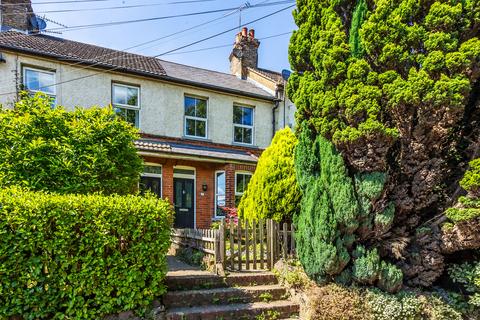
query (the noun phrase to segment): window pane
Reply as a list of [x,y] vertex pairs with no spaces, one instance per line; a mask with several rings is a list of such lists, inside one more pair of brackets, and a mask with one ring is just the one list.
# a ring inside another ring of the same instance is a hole
[[246,143],[251,144],[252,142],[252,129],[250,128],[243,128],[243,143]]
[[245,175],[244,176],[244,190],[246,190],[250,181],[252,176],[248,174],[247,174]]
[[233,122],[236,124],[242,124],[242,116],[243,112],[242,111],[242,107],[236,106],[234,106],[233,115]]
[[126,121],[134,126],[138,126],[138,110],[133,110],[119,107],[115,106],[114,109],[115,113]]
[[191,208],[193,207],[193,192],[192,194],[193,186],[193,181],[191,180],[186,180],[185,183],[185,207],[190,209]]
[[217,192],[216,190],[217,195],[225,195],[225,185],[226,181],[225,176],[225,172],[217,172],[216,177]]
[[182,207],[183,189],[183,185],[180,183],[175,183],[175,206],[180,207]]
[[54,74],[33,70],[28,70],[28,68],[25,72],[25,78],[24,82],[26,89],[30,90],[41,91],[50,94],[55,94],[54,79]]
[[160,166],[153,166],[145,165],[144,168],[144,173],[161,174],[162,172],[162,167]]
[[127,88],[122,86],[115,86],[114,84],[113,96],[113,100],[114,104],[121,104],[126,105],[127,103]]
[[138,88],[133,88],[129,87],[128,89],[127,87],[127,102],[126,104],[133,106],[138,106]]
[[242,174],[237,174],[236,184],[236,188],[235,192],[238,193],[243,193],[244,191],[244,175]]
[[196,102],[194,98],[189,97],[185,97],[185,115],[190,116],[195,116],[195,108]]
[[252,124],[253,126],[253,109],[251,108],[243,108],[243,115],[242,124],[251,126]]
[[196,136],[199,137],[206,137],[206,121],[196,120]]
[[243,141],[243,128],[241,127],[234,127],[234,142],[237,142],[242,143]]
[[195,136],[195,120],[190,119],[186,119],[186,135],[193,136]]
[[196,117],[205,118],[207,118],[207,105],[206,100],[197,99],[197,104]]

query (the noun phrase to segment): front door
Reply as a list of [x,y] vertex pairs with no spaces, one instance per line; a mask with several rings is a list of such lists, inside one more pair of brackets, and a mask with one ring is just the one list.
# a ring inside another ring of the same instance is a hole
[[185,178],[174,178],[174,195],[175,217],[175,221],[174,226],[177,228],[194,228],[194,205],[195,207],[194,198],[194,180]]

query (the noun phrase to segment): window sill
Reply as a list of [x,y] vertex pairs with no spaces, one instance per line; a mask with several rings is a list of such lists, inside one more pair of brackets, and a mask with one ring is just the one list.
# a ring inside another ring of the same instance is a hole
[[207,138],[196,137],[190,136],[184,136],[186,135],[182,136],[182,139],[188,140],[199,141],[208,142],[212,142],[212,140]]
[[253,144],[242,143],[236,142],[232,142],[232,145],[237,146],[248,147],[256,149],[259,149],[259,147]]

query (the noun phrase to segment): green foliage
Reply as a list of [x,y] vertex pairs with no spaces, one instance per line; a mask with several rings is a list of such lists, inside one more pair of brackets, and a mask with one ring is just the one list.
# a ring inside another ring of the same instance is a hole
[[456,265],[452,266],[449,270],[449,274],[452,280],[455,282],[463,285],[465,289],[469,294],[469,303],[475,308],[480,308],[480,261],[477,261],[473,263],[465,263],[460,265]]
[[455,223],[474,219],[480,217],[480,158],[470,162],[470,168],[465,173],[464,178],[460,181],[460,185],[470,193],[466,196],[463,196],[458,199],[458,204],[454,207],[447,209],[445,213],[448,218]]
[[60,195],[40,192],[24,191],[17,188],[9,188],[0,191],[0,308],[0,318],[18,315],[26,319],[99,319],[104,315],[129,310],[143,311],[152,301],[167,291],[162,281],[166,274],[166,253],[169,247],[170,230],[172,222],[172,211],[169,203],[152,195],[145,196]]
[[403,272],[397,267],[384,261],[381,261],[380,257],[376,249],[367,250],[362,246],[358,246],[353,253],[354,261],[352,269],[352,275],[354,280],[359,283],[371,285],[375,284],[383,290],[393,293],[398,291],[402,287],[403,279]]
[[380,258],[376,249],[371,250],[367,252],[362,246],[358,246],[353,254],[356,258],[353,265],[353,276],[356,281],[362,284],[367,284],[372,285],[378,278],[380,271]]
[[363,54],[363,49],[359,33],[359,30],[365,18],[366,13],[368,9],[367,5],[365,0],[358,0],[355,9],[353,13],[349,36],[349,43],[351,52],[353,57],[360,58]]
[[444,302],[436,297],[419,295],[413,292],[401,292],[395,295],[388,294],[375,290],[368,290],[365,294],[365,300],[371,311],[371,319],[376,320],[421,320],[425,319],[434,320],[462,320],[462,315],[449,306]]
[[380,213],[376,214],[374,220],[375,228],[381,230],[388,230],[391,226],[393,223],[395,215],[395,207],[393,203],[394,202],[390,202],[386,208]]
[[[358,226],[357,220],[359,208],[355,197],[352,179],[348,175],[341,156],[330,142],[320,135],[313,141],[308,138],[309,131],[303,129],[295,155],[297,164],[311,163],[307,166],[299,166],[300,170],[297,174],[303,193],[300,215],[295,216],[297,248],[299,258],[303,265],[307,274],[318,281],[322,281],[332,276],[339,275],[350,260],[348,251],[354,239],[354,232]],[[308,171],[316,167],[320,168],[316,175],[310,175]],[[313,176],[307,184],[305,176]],[[318,159],[320,163],[316,164],[312,159]]]
[[297,140],[290,128],[284,128],[276,133],[270,145],[262,154],[258,162],[256,170],[250,181],[247,191],[243,195],[238,209],[241,216],[250,220],[263,219],[271,218],[277,221],[291,220],[293,215],[299,210],[299,206],[301,193],[296,180],[293,156],[294,150]]
[[[360,219],[361,223],[361,228],[368,230],[372,230],[372,202],[378,199],[382,192],[383,191],[386,179],[386,174],[379,172],[373,172],[367,173],[356,174],[354,180],[359,203],[361,211]],[[377,216],[375,216],[375,221],[376,223]],[[384,225],[385,228],[388,225]]]
[[137,130],[118,118],[111,109],[94,107],[88,109],[78,108],[70,113],[59,107],[52,108],[49,99],[40,94],[33,96],[24,95],[22,100],[16,104],[14,110],[0,109],[0,185],[4,187],[16,185],[33,190],[53,191],[61,193],[86,193],[93,192],[126,194],[135,190],[142,167],[142,161],[137,154],[133,142],[138,137]]
[[480,158],[474,160],[469,163],[470,167],[470,169],[465,173],[464,177],[460,182],[460,184],[466,191],[471,192],[474,194],[479,194],[480,196]]

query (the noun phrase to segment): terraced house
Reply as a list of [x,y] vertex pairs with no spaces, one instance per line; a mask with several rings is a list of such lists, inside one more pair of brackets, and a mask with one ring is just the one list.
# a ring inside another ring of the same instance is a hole
[[224,217],[224,207],[234,207],[245,190],[262,150],[269,145],[275,131],[287,125],[293,126],[294,105],[284,96],[285,81],[280,73],[258,68],[258,41],[253,30],[243,29],[236,37],[230,57],[231,73],[227,74],[175,63],[154,58],[110,49],[41,34],[35,31],[35,19],[28,1],[9,0],[13,5],[2,7],[2,31],[0,35],[0,105],[11,106],[19,97],[19,92],[24,89],[32,92],[42,92],[50,96],[54,104],[70,108],[77,106],[112,105],[117,114],[139,128],[142,138],[136,142],[139,154],[145,159],[145,170],[141,178],[141,188],[151,190],[161,197],[170,199],[176,210],[176,227],[206,228],[214,220]]

